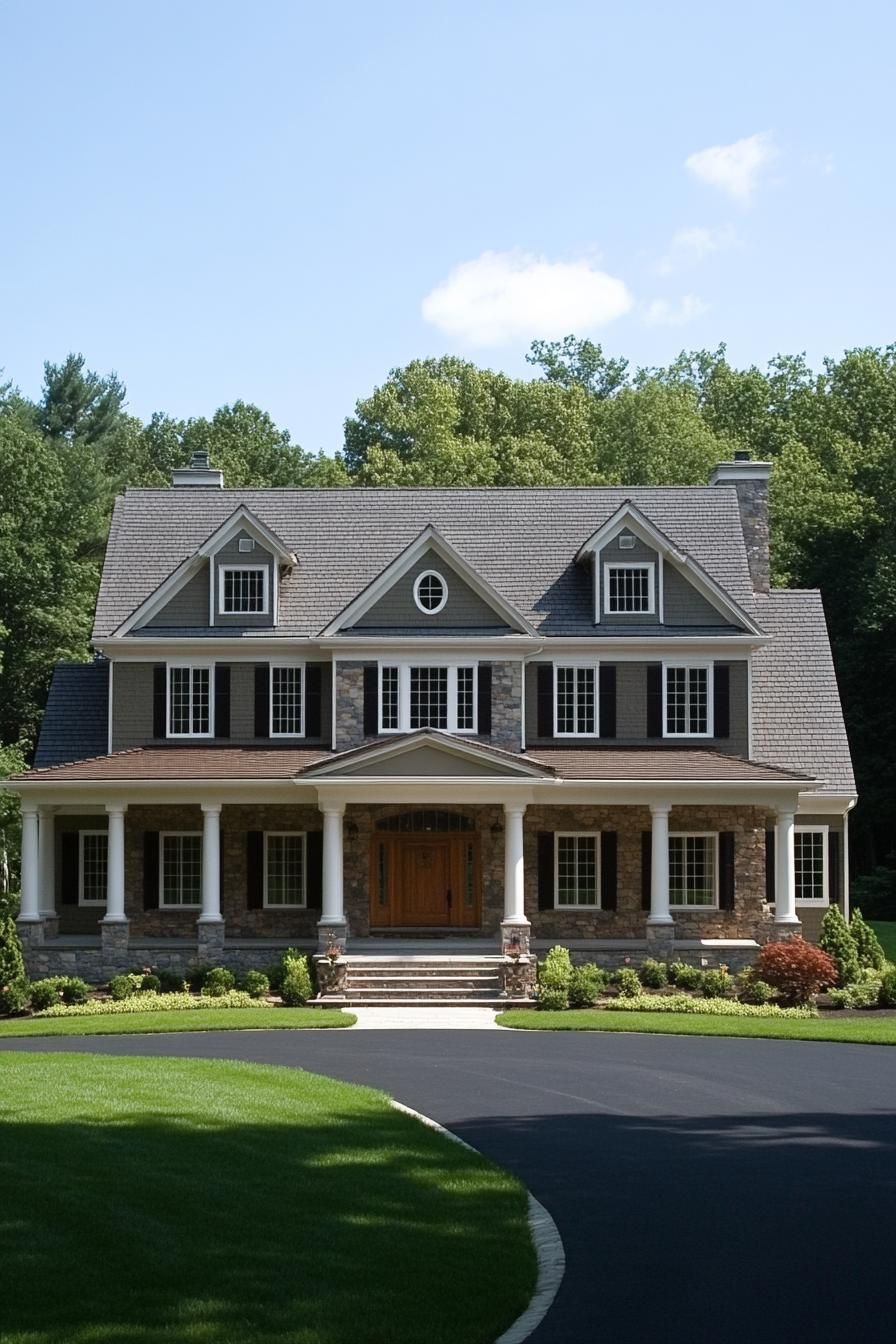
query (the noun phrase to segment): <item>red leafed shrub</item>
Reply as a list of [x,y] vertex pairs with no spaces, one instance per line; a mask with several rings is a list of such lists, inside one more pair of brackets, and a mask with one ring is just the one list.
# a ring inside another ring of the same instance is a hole
[[778,991],[781,1000],[788,1005],[807,1004],[813,996],[822,990],[837,983],[838,975],[836,963],[828,953],[797,935],[783,941],[769,943],[762,947],[754,965],[754,972],[757,978],[766,982]]

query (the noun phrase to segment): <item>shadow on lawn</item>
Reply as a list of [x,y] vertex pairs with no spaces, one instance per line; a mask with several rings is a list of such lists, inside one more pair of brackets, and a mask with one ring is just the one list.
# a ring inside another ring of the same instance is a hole
[[[326,1115],[324,1122],[192,1128],[172,1113],[110,1123],[6,1124],[0,1127],[0,1245],[5,1283],[0,1309],[0,1339],[40,1344],[129,1344],[200,1340],[205,1344],[341,1344],[434,1341],[490,1341],[526,1306],[532,1283],[524,1215],[526,1197],[501,1174],[403,1116],[375,1111],[361,1115]],[[520,1268],[514,1273],[497,1278],[514,1259]]]

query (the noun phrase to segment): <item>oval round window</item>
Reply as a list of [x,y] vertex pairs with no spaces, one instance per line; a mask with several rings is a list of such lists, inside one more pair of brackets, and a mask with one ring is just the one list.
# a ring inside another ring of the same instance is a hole
[[426,614],[435,614],[443,609],[447,601],[447,586],[443,577],[435,571],[425,571],[418,576],[414,584],[413,591],[414,599],[418,608]]

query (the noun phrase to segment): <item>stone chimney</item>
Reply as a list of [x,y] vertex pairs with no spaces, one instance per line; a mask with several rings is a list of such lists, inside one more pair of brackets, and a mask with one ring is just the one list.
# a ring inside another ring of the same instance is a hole
[[223,488],[224,484],[223,471],[210,467],[208,454],[207,450],[195,450],[192,455],[189,467],[175,468],[172,472],[171,480],[174,487],[202,487]]
[[770,463],[754,462],[747,451],[739,450],[734,452],[734,461],[720,464],[715,467],[710,478],[710,485],[733,486],[736,491],[742,528],[754,592],[768,595],[770,586],[769,523],[769,493]]

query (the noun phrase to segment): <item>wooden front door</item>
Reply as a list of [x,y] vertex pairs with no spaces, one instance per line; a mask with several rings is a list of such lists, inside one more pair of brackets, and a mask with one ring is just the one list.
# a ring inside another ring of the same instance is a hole
[[478,836],[470,833],[375,834],[372,844],[371,865],[370,917],[372,927],[431,928],[477,927],[481,922]]

